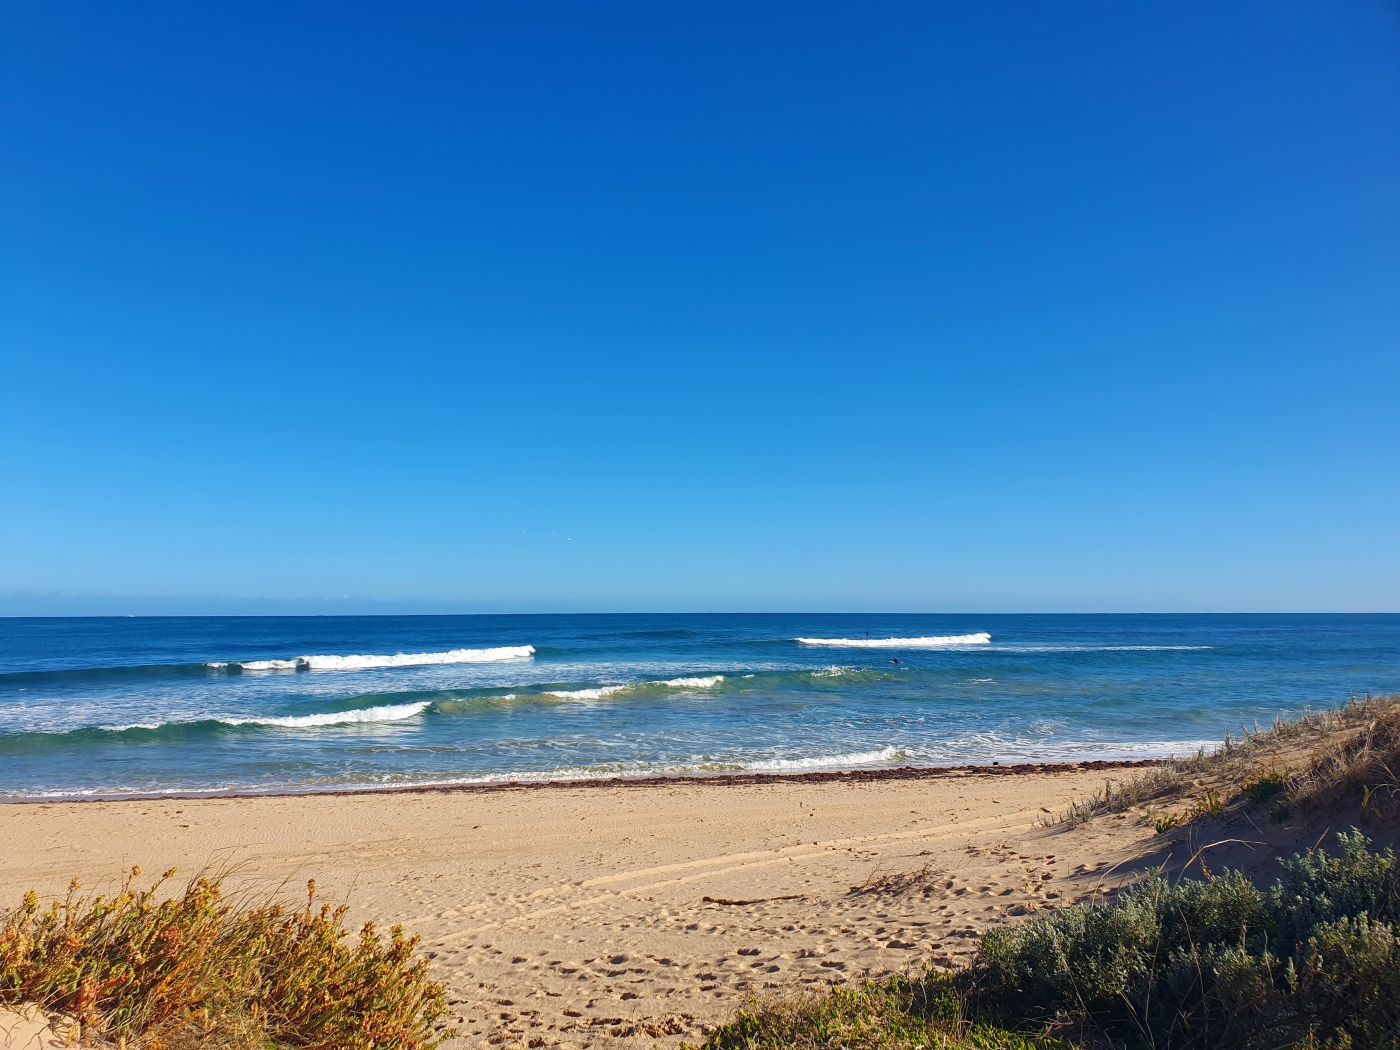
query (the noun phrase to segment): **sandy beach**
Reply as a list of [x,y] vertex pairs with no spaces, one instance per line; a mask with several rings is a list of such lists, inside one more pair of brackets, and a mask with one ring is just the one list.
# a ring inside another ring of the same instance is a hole
[[59,894],[76,875],[88,889],[111,885],[133,864],[152,874],[174,865],[185,876],[205,866],[235,867],[240,884],[296,897],[313,876],[325,897],[348,900],[356,919],[402,924],[420,934],[454,1003],[459,1046],[630,1047],[678,1044],[731,1015],[750,996],[819,988],[859,978],[966,959],[987,923],[1081,900],[1118,879],[1152,831],[1112,817],[1068,835],[1040,827],[1040,820],[1125,770],[1097,765],[985,769],[879,777],[738,778],[732,781],[537,787],[498,790],[12,805],[0,807],[0,900],[11,902],[28,888]]

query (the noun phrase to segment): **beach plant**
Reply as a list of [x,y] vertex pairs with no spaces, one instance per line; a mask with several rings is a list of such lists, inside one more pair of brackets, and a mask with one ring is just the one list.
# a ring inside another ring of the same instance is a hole
[[1228,871],[1204,880],[1149,880],[1106,902],[1078,905],[989,930],[970,969],[864,983],[817,996],[752,1003],[709,1037],[706,1050],[775,1050],[792,1046],[820,1050],[912,1050],[916,1047],[999,1050],[1057,1047],[1140,1047],[1200,1050],[1353,1050],[1400,1047],[1400,866],[1391,850],[1375,851],[1364,835],[1355,831],[1339,836],[1333,853],[1314,848],[1283,862],[1278,878],[1263,890],[1239,872]]
[[173,869],[148,886],[139,886],[140,868],[133,868],[115,895],[86,896],[75,879],[65,897],[45,903],[31,891],[16,908],[0,914],[0,1004],[34,1004],[77,1021],[85,1036],[127,1040],[155,1050],[202,1046],[249,1048],[270,1046],[322,1050],[430,1050],[452,1034],[443,1025],[448,1009],[444,989],[431,979],[417,939],[395,927],[382,935],[371,922],[354,934],[345,926],[346,906],[318,902],[314,880],[308,883],[304,904],[294,907],[226,892],[221,874],[200,874],[174,893],[166,891]]
[[949,975],[931,974],[921,979],[894,977],[831,990],[827,994],[752,1002],[730,1023],[715,1029],[703,1045],[704,1050],[948,1050],[1062,1050],[1067,1044],[1049,1036],[1019,1033],[970,1010],[966,997]]
[[1285,1046],[1400,1046],[1400,880],[1392,851],[1375,852],[1361,833],[1341,834],[1335,855],[1315,849],[1284,862],[1281,875],[1268,891],[1260,891],[1241,873],[1228,872],[1207,881],[1184,880],[1174,885],[1157,878],[1125,891],[1113,902],[1082,905],[988,932],[969,978],[978,1000],[1009,1018],[1045,1022],[1070,1020],[1100,1026],[1117,1042],[1148,1046],[1271,1048]]
[[1297,815],[1337,806],[1350,812],[1356,822],[1400,813],[1400,696],[1367,696],[1333,709],[1306,712],[1292,719],[1276,719],[1270,727],[1245,729],[1226,735],[1220,748],[1158,765],[1127,779],[1111,782],[1041,823],[1068,828],[1077,827],[1102,814],[1120,812],[1152,803],[1185,804],[1179,815],[1181,824],[1222,816],[1253,806],[1267,806],[1267,818],[1278,823]]

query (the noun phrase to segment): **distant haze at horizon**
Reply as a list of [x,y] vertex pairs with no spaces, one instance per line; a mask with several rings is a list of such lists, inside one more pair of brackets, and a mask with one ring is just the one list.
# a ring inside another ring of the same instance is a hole
[[536,612],[681,610],[1364,611],[1395,609],[1400,591],[1400,6],[1166,3],[846,4],[334,5],[103,4],[0,7],[0,212],[0,492],[0,614]]
[[41,595],[0,593],[0,617],[278,617],[431,616],[674,615],[855,615],[893,617],[913,615],[966,617],[980,615],[991,617],[1031,614],[1077,616],[1103,614],[1152,616],[1253,614],[1286,616],[1293,615],[1400,615],[1396,606],[1369,608],[1188,608],[1111,606],[998,608],[974,603],[958,606],[795,605],[787,608],[758,606],[730,608],[698,606],[687,608],[656,605],[634,608],[600,603],[558,603],[553,606],[500,602],[355,598],[329,599],[299,598],[188,598],[167,596]]

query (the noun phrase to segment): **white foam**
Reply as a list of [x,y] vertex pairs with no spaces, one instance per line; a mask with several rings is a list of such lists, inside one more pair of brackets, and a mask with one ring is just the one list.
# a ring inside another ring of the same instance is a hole
[[223,668],[234,666],[246,671],[298,670],[299,666],[299,660],[293,659],[268,659],[270,660],[252,661],[243,663],[223,664],[212,664],[208,666]]
[[[993,733],[980,733],[944,743],[948,746],[932,750],[888,746],[877,750],[789,759],[754,759],[746,755],[727,761],[696,758],[692,763],[660,766],[636,764],[560,768],[532,771],[505,771],[467,776],[402,780],[383,778],[374,783],[224,784],[219,786],[154,788],[133,786],[48,790],[0,794],[0,798],[16,799],[216,795],[228,792],[274,793],[329,789],[350,793],[379,790],[387,786],[402,788],[508,783],[535,783],[557,781],[606,780],[743,773],[776,773],[847,769],[896,763],[928,768],[967,763],[988,763],[998,758],[1003,762],[1042,762],[1185,757],[1200,751],[1213,752],[1220,747],[1218,739],[1124,742],[1077,740],[1060,742],[1047,748],[1044,740],[1008,739]],[[419,707],[413,703],[396,707]]]
[[1205,645],[1106,645],[1102,646],[1088,645],[1002,645],[992,647],[989,651],[1000,652],[1029,653],[1065,653],[1135,651],[1147,652],[1160,651],[1192,651],[1213,650],[1215,646]]
[[568,767],[534,771],[507,771],[452,778],[419,780],[395,783],[395,787],[414,787],[514,783],[570,782],[584,780],[622,780],[644,778],[760,773],[835,771],[864,766],[883,765],[903,760],[908,754],[903,749],[889,746],[876,750],[814,756],[806,758],[746,760],[742,758],[726,761],[703,760],[697,757],[692,763],[665,765],[626,764],[603,766]]
[[420,715],[431,706],[430,700],[404,704],[379,706],[353,710],[297,716],[273,716],[257,718],[225,718],[217,720],[229,725],[250,725],[285,728],[313,728],[342,725],[400,721]]
[[544,695],[565,699],[573,699],[586,700],[601,699],[627,690],[634,687],[626,685],[613,685],[573,690],[555,690],[545,691]]
[[872,638],[851,639],[847,638],[812,638],[799,637],[794,640],[802,645],[824,647],[893,649],[930,649],[987,645],[991,639],[990,633],[980,632],[970,634],[943,636]]
[[712,688],[724,681],[724,675],[685,677],[658,681],[600,686],[573,690],[547,690],[543,695],[572,700],[596,700],[630,691],[638,691],[651,688],[700,689]]
[[186,723],[173,722],[175,723],[135,723],[112,726],[98,726],[94,728],[107,732],[118,733],[125,732],[129,730],[161,730],[165,725],[172,724],[188,724]]
[[780,772],[826,770],[839,770],[857,767],[890,763],[906,757],[906,751],[892,746],[887,746],[878,750],[843,753],[791,759],[767,759],[756,762],[743,762],[740,767],[747,772]]
[[1106,646],[1100,647],[1101,651],[1188,651],[1211,650],[1216,647],[1208,645],[1120,645],[1116,646]]
[[656,684],[671,688],[702,689],[713,688],[724,681],[724,675],[711,675],[713,676],[683,677],[663,681]]
[[210,669],[224,669],[235,667],[243,671],[278,671],[289,670],[346,671],[442,665],[489,663],[530,658],[536,650],[531,645],[473,649],[467,648],[441,652],[403,653],[391,655],[311,655],[290,659],[275,659],[240,662],[220,662],[206,664]]

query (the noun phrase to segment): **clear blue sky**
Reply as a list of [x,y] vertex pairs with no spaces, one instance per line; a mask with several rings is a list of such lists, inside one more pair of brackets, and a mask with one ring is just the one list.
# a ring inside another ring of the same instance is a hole
[[13,3],[0,7],[0,356],[4,507],[0,515],[0,612],[502,610],[1393,610],[1400,606],[1400,7],[1392,3],[606,3]]

